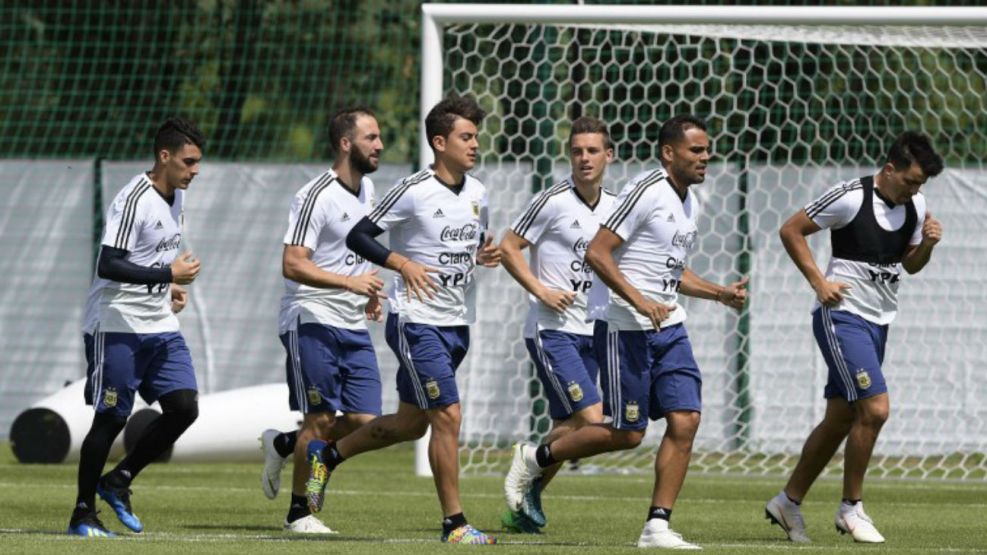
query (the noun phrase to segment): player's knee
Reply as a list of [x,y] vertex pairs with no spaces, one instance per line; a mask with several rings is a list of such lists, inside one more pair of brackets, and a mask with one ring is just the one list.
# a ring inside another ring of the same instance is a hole
[[666,436],[670,437],[678,441],[691,443],[698,431],[701,420],[701,413],[694,411],[681,411],[667,414],[666,419],[668,423],[666,430]]
[[613,435],[615,447],[619,449],[632,449],[638,447],[645,437],[645,430],[619,430]]
[[197,419],[199,412],[197,400],[198,395],[196,391],[192,390],[181,390],[169,393],[159,399],[164,415],[179,422],[186,428],[192,424]]
[[434,430],[441,433],[445,432],[458,434],[461,423],[461,416],[460,405],[457,403],[428,411],[428,418]]

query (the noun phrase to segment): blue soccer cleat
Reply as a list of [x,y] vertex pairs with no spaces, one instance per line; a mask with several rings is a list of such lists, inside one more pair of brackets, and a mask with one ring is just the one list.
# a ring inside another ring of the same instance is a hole
[[310,511],[314,513],[320,512],[323,506],[325,490],[330,477],[330,473],[322,458],[322,452],[328,443],[316,439],[309,441],[306,452],[306,459],[309,464],[309,476],[305,486],[305,493]]
[[543,512],[541,498],[542,478],[538,477],[533,481],[530,489],[523,495],[520,513],[527,517],[534,525],[540,528],[546,525],[547,519]]
[[110,475],[105,475],[98,481],[96,491],[100,498],[111,506],[120,522],[129,529],[137,534],[143,532],[143,525],[140,520],[133,512],[130,501],[131,490],[126,486],[118,486],[111,483]]
[[521,513],[516,513],[509,510],[505,510],[502,515],[501,522],[505,530],[509,532],[523,534],[541,534],[540,528],[532,522],[530,518]]
[[66,532],[70,535],[91,538],[115,538],[117,535],[109,531],[98,518],[98,513],[94,511],[84,511],[77,509],[73,514]]

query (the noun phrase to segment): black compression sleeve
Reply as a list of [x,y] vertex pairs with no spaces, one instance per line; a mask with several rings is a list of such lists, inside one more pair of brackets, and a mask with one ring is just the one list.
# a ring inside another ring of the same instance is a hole
[[351,229],[346,238],[346,245],[352,251],[379,266],[385,266],[385,262],[391,251],[374,238],[385,232],[368,218],[364,217]]
[[170,283],[172,279],[171,267],[154,268],[137,265],[125,259],[128,251],[108,246],[102,244],[97,269],[97,275],[101,278],[124,283],[147,285]]

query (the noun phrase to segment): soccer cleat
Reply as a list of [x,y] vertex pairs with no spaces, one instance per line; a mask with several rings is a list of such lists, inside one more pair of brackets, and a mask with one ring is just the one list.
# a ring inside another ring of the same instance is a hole
[[331,529],[313,515],[311,514],[290,522],[285,521],[283,528],[286,532],[305,534],[336,534],[337,532]]
[[505,509],[502,515],[501,521],[504,527],[508,532],[524,534],[541,534],[540,528],[525,515],[521,513],[516,513]]
[[842,534],[850,534],[855,542],[864,543],[884,543],[885,539],[875,527],[871,518],[864,512],[862,502],[859,502],[849,509],[841,505],[836,514],[835,519],[835,524],[836,530]]
[[133,512],[130,500],[130,496],[132,492],[127,486],[116,485],[111,483],[111,474],[102,476],[97,484],[96,491],[100,498],[110,505],[121,523],[133,532],[140,533],[143,531],[143,526],[140,520]]
[[310,511],[316,513],[321,511],[324,501],[325,490],[330,477],[330,473],[323,460],[322,453],[327,444],[324,441],[315,439],[310,441],[307,447],[307,454],[306,459],[308,460],[310,469],[309,477],[305,486],[305,493]]
[[70,535],[92,538],[98,537],[113,538],[117,537],[117,535],[109,531],[98,518],[98,512],[94,511],[80,511],[78,508],[73,514],[66,532]]
[[442,536],[441,540],[445,543],[469,545],[493,545],[497,543],[496,539],[474,528],[468,523],[453,530],[448,534]]
[[275,438],[281,433],[277,430],[273,429],[268,429],[263,432],[259,439],[261,443],[261,448],[264,453],[265,458],[260,481],[263,492],[268,499],[275,499],[279,491],[280,485],[281,473],[288,459],[287,457],[282,457],[276,450],[273,443]]
[[765,510],[765,517],[775,524],[779,525],[786,533],[790,541],[797,543],[810,543],[811,541],[806,533],[805,523],[799,506],[789,500],[783,491],[768,501]]
[[525,496],[530,492],[534,480],[542,475],[542,470],[538,465],[534,455],[534,446],[520,442],[513,446],[513,456],[510,468],[504,482],[505,499],[509,510],[513,512],[520,512],[525,504]]
[[528,491],[523,497],[521,508],[520,512],[524,515],[535,525],[540,528],[547,524],[547,519],[542,509],[541,497],[542,479],[539,477],[532,481],[532,484]]
[[637,543],[637,547],[642,548],[648,548],[652,547],[670,549],[693,550],[702,550],[700,546],[688,542],[683,539],[681,535],[670,529],[668,521],[657,518],[653,518],[647,521]]

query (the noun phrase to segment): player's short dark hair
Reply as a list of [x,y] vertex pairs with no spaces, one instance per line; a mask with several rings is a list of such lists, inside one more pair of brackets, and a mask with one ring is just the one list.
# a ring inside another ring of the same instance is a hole
[[944,164],[940,155],[935,152],[927,136],[913,131],[906,131],[895,140],[888,153],[887,162],[891,163],[898,170],[905,170],[914,163],[918,164],[927,177],[937,176],[943,170]]
[[479,127],[486,113],[471,96],[460,96],[453,94],[438,103],[430,110],[425,119],[425,128],[427,141],[431,147],[434,137],[438,136],[447,137],[452,131],[457,118],[464,118]]
[[599,134],[603,135],[604,141],[604,149],[612,148],[612,145],[608,128],[606,123],[599,119],[586,116],[578,118],[572,122],[569,138],[569,144],[571,145],[574,136],[582,134]]
[[375,117],[374,113],[369,107],[362,105],[348,107],[338,111],[331,117],[329,125],[329,136],[331,149],[333,153],[339,153],[339,144],[342,138],[347,137],[352,139],[352,134],[356,127],[356,121],[361,116],[366,116]]
[[690,114],[683,114],[675,116],[664,122],[659,132],[658,144],[660,150],[664,145],[675,143],[685,138],[685,132],[690,129],[697,128],[706,131],[707,127],[706,122],[700,118]]
[[155,134],[153,147],[155,159],[161,150],[166,150],[172,154],[187,144],[193,144],[201,149],[205,148],[205,137],[192,121],[183,117],[170,117],[159,128]]

